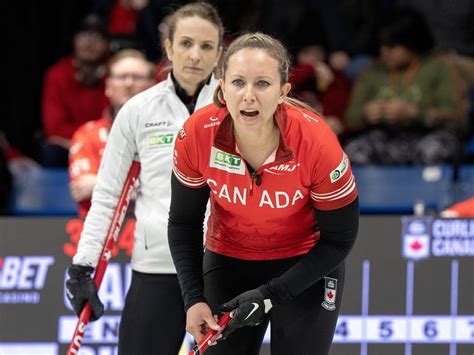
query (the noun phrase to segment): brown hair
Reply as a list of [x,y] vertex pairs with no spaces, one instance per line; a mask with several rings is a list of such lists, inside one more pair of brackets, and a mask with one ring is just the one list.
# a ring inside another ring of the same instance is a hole
[[109,61],[108,69],[110,74],[113,66],[118,62],[125,58],[133,58],[141,60],[146,63],[149,69],[149,74],[148,74],[150,78],[154,78],[156,73],[156,65],[149,61],[143,53],[137,50],[133,49],[125,49],[119,51],[114,55],[112,57]]
[[[261,49],[278,62],[278,68],[280,76],[280,85],[285,85],[288,81],[288,75],[291,64],[289,53],[283,44],[278,40],[266,34],[255,32],[241,35],[231,43],[225,52],[220,62],[218,76],[224,80],[230,57],[241,50],[249,48],[252,49]],[[295,98],[285,97],[284,102],[293,106],[306,109],[314,112],[316,111],[304,102]],[[213,102],[220,108],[226,107],[223,93],[221,88],[219,85],[215,90]]]
[[179,8],[162,23],[162,25],[168,28],[160,28],[161,33],[166,35],[161,38],[163,39],[169,39],[172,44],[173,38],[176,30],[176,26],[179,19],[198,16],[198,17],[208,21],[214,25],[218,31],[218,47],[222,46],[224,30],[222,22],[216,9],[211,4],[204,2],[193,2],[195,3],[190,3]]

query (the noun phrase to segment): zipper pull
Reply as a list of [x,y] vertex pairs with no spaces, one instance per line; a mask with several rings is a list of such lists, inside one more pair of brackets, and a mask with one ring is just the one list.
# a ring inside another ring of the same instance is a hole
[[250,175],[251,179],[250,183],[249,194],[251,197],[253,194],[253,183],[255,175],[255,172],[252,172]]

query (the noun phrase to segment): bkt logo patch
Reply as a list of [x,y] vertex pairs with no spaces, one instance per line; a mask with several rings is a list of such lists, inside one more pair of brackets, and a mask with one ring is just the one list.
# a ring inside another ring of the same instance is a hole
[[241,158],[237,156],[223,152],[217,152],[215,159],[216,162],[218,162],[229,165],[238,167],[241,163]]
[[148,136],[148,148],[151,149],[166,147],[172,146],[174,138],[173,132],[168,134],[152,134]]
[[426,258],[430,256],[430,237],[428,233],[428,227],[423,220],[414,219],[410,221],[406,224],[406,230],[403,235],[403,247],[402,253],[405,258],[412,259],[421,259]]
[[244,165],[240,156],[231,154],[218,149],[212,146],[211,150],[210,163],[210,167],[217,168],[217,169],[227,171],[227,172],[241,175],[245,175],[245,169]]

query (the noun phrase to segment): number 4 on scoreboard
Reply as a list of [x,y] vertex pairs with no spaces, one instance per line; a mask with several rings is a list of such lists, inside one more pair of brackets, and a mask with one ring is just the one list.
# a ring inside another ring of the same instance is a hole
[[343,338],[347,338],[349,335],[348,322],[344,320],[345,321],[339,322],[338,323],[335,331],[335,335],[336,335]]

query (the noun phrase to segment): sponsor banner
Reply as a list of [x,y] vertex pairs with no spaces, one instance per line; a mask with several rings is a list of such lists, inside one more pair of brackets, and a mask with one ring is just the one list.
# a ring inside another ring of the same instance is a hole
[[21,304],[19,303],[35,304],[39,303],[41,299],[41,291],[44,287],[49,268],[54,264],[54,256],[9,256],[0,257],[0,304]]
[[[404,217],[400,224],[400,216],[362,216],[358,240],[346,262],[345,285],[326,278],[324,292],[316,305],[332,308],[335,299],[342,296],[340,314],[331,355],[346,355],[360,352],[361,344],[377,343],[378,355],[393,354],[394,345],[402,343],[428,344],[417,348],[417,355],[430,355],[443,352],[450,343],[460,354],[471,353],[474,340],[474,304],[471,272],[474,268],[474,260],[471,250],[474,220],[450,220],[427,217]],[[53,355],[65,354],[77,320],[65,295],[64,284],[72,257],[77,250],[82,224],[80,219],[54,218],[0,218],[0,355]],[[116,355],[119,321],[131,275],[129,263],[133,245],[133,221],[129,220],[119,234],[99,295],[106,308],[104,317],[88,325],[79,355]],[[261,354],[269,354],[269,331],[267,331]],[[180,355],[187,354],[192,341],[188,335]],[[406,253],[404,258],[400,257],[400,249]]]
[[[16,354],[54,355],[65,354],[78,320],[66,296],[64,284],[68,277],[67,270],[77,249],[83,222],[79,219],[53,218],[0,218],[0,355]],[[127,220],[117,238],[117,242],[100,288],[99,295],[105,307],[105,316],[95,322],[90,322],[87,326],[83,345],[79,353],[83,355],[117,355],[117,339],[120,316],[131,280],[130,256],[133,248],[133,236],[134,220]]]
[[430,216],[422,217],[416,217],[408,216],[402,218],[402,254],[404,258],[415,260],[424,259],[432,257],[457,257],[474,256],[474,220],[470,219],[446,219],[434,218]]
[[[100,344],[116,344],[118,340],[118,332],[120,320],[120,315],[110,316],[105,315],[97,320],[88,324],[82,341],[83,344],[93,343]],[[58,323],[58,343],[69,344],[77,324],[77,316],[60,316]]]

